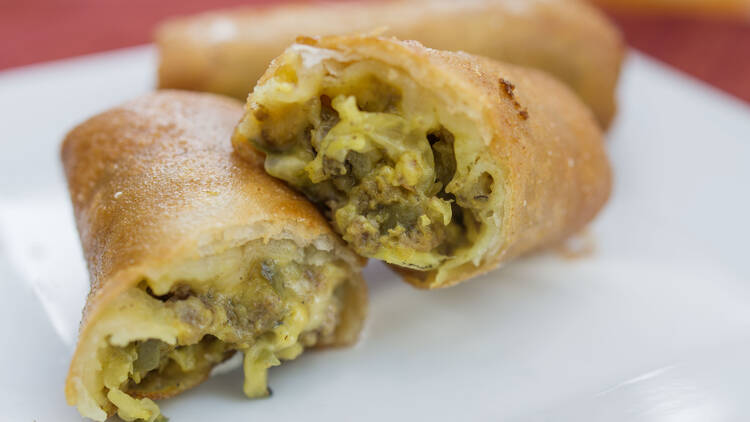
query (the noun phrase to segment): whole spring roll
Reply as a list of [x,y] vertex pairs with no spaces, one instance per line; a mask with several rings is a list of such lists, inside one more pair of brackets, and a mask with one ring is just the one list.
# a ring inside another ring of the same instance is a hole
[[281,53],[298,36],[342,35],[385,28],[387,34],[402,39],[417,40],[432,48],[454,51],[463,51],[499,60],[545,70],[566,83],[592,108],[601,125],[607,128],[615,112],[615,91],[624,50],[623,40],[619,32],[604,15],[586,2],[575,0],[406,0],[383,2],[374,0],[362,2],[285,5],[268,8],[253,7],[209,13],[168,21],[158,29],[156,37],[160,57],[159,82],[160,87],[215,92],[244,99],[272,59]]
[[62,157],[91,283],[76,350],[71,363],[65,390],[69,404],[77,406],[83,416],[100,421],[115,413],[125,420],[162,420],[154,400],[177,394],[205,380],[213,367],[238,351],[244,353],[245,393],[251,397],[267,395],[266,369],[299,355],[305,347],[348,344],[356,340],[364,315],[367,295],[360,272],[363,261],[347,248],[308,201],[262,171],[262,156],[246,152],[244,161],[233,154],[229,139],[243,109],[237,101],[207,94],[163,92],[145,96],[96,116],[70,131],[62,146]]
[[591,221],[608,198],[612,180],[600,130],[590,111],[568,88],[542,72],[504,64],[464,53],[444,52],[427,48],[418,43],[370,36],[333,36],[320,38],[301,38],[272,63],[249,97],[244,118],[234,134],[233,145],[244,156],[254,160],[254,147],[266,152],[265,167],[268,173],[289,183],[327,211],[334,227],[360,255],[381,259],[400,269],[406,280],[423,289],[449,286],[491,269],[525,252],[559,241]]

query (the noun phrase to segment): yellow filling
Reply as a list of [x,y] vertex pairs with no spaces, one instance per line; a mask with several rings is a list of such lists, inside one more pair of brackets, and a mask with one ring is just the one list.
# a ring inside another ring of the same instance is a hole
[[[312,247],[302,252],[291,241],[275,240],[266,245],[252,244],[231,250],[219,256],[181,265],[179,270],[149,276],[139,286],[124,293],[111,308],[113,318],[100,324],[111,332],[106,346],[100,349],[98,358],[101,368],[98,378],[109,405],[104,406],[126,421],[158,421],[162,419],[157,405],[149,398],[169,395],[197,384],[205,378],[213,367],[238,351],[244,353],[245,393],[249,398],[267,396],[267,369],[285,360],[294,359],[307,347],[332,337],[342,308],[341,287],[352,275],[345,264]],[[263,249],[270,254],[262,257]]]
[[405,71],[374,60],[347,62],[334,59],[314,60],[305,57],[309,50],[288,51],[275,77],[256,89],[251,99],[251,110],[238,128],[237,135],[266,152],[265,170],[304,192],[311,200],[326,207],[335,228],[358,253],[409,268],[426,271],[442,267],[456,267],[467,263],[490,247],[489,227],[498,225],[503,192],[499,181],[502,177],[482,150],[477,129],[468,117],[452,112],[453,108],[414,81]]

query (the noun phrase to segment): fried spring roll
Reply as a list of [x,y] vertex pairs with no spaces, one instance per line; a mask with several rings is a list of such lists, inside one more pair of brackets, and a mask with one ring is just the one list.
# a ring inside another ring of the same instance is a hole
[[449,286],[489,270],[522,253],[557,242],[592,220],[609,196],[611,181],[610,168],[603,147],[602,134],[589,109],[566,87],[544,73],[462,53],[443,52],[423,47],[420,43],[365,36],[333,36],[316,39],[301,38],[274,61],[249,97],[244,118],[232,139],[239,153],[254,160],[256,147],[266,152],[265,167],[268,173],[285,181],[326,209],[335,229],[360,255],[381,259],[401,269],[406,279],[418,287],[431,288]]
[[162,419],[154,399],[173,396],[205,380],[213,367],[237,351],[244,353],[245,393],[251,397],[267,395],[266,370],[281,360],[295,358],[305,347],[348,344],[356,339],[364,316],[366,293],[360,271],[363,261],[344,245],[313,206],[262,170],[262,157],[246,153],[246,161],[234,156],[229,138],[243,111],[239,102],[207,94],[165,92],[148,95],[94,117],[71,131],[62,145],[62,156],[81,240],[91,279],[91,288],[80,329],[80,336],[66,382],[66,398],[83,416],[100,421],[115,413],[125,421]]
[[547,71],[566,83],[591,107],[603,127],[607,127],[615,112],[615,90],[625,47],[619,31],[596,9],[585,2],[574,0],[435,0],[382,2],[373,0],[353,3],[289,5],[266,8],[248,8],[208,13],[169,21],[158,29],[156,37],[160,57],[159,82],[160,87],[215,92],[244,99],[272,59],[282,52],[298,36],[340,35],[386,28],[386,34],[403,39],[417,40],[432,48],[454,51],[464,51],[511,63],[538,68]]

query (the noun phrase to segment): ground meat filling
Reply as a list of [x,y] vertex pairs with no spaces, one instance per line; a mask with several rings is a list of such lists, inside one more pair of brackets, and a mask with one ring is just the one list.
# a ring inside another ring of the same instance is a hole
[[[137,289],[155,301],[161,302],[160,307],[190,328],[190,332],[174,346],[158,339],[151,339],[132,342],[126,346],[111,346],[106,352],[108,357],[103,369],[105,386],[110,390],[108,396],[118,408],[118,414],[126,420],[149,420],[159,412],[137,398],[168,396],[174,391],[197,384],[203,380],[214,366],[230,357],[237,351],[245,352],[246,394],[252,397],[266,394],[265,369],[278,363],[278,359],[292,359],[306,347],[314,345],[322,338],[333,335],[343,304],[341,297],[347,275],[342,262],[329,262],[324,265],[309,265],[286,260],[263,259],[249,265],[249,271],[234,288],[226,292],[210,285],[201,285],[201,291],[194,291],[187,284],[176,283],[169,293],[160,296],[153,293],[145,280]],[[302,317],[298,315],[300,307],[307,307],[320,289],[327,289],[326,285],[336,285],[322,312],[306,308]],[[319,321],[312,330],[304,330],[310,316]]]
[[348,83],[345,87],[321,88],[321,94],[307,103],[270,107],[256,106],[254,116],[259,125],[259,135],[252,142],[267,153],[266,170],[301,190],[313,201],[323,205],[335,228],[359,254],[415,269],[426,270],[435,268],[457,250],[470,242],[466,234],[476,232],[479,224],[475,211],[482,208],[489,198],[492,188],[492,177],[487,173],[481,174],[477,186],[463,186],[456,180],[455,136],[443,126],[426,127],[418,117],[406,115],[401,108],[401,95],[397,89],[370,76],[362,83]]

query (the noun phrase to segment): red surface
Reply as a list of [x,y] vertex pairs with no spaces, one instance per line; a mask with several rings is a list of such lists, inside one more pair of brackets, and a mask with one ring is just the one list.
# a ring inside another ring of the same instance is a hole
[[[241,4],[266,4],[281,1],[275,0],[0,0],[0,69],[13,67],[117,48],[137,45],[149,42],[155,25],[165,17],[192,13],[215,8],[235,6]],[[698,19],[637,17],[619,15],[613,16],[623,29],[629,43],[640,50],[750,102],[750,23],[739,22],[703,21]]]
[[193,13],[214,8],[250,4],[269,3],[261,0],[74,0],[0,0],[0,69],[141,44],[150,42],[153,30],[158,22],[169,16]]
[[623,30],[629,45],[709,83],[750,103],[750,23],[741,21],[702,20],[694,18],[667,18],[618,15],[613,17]]

